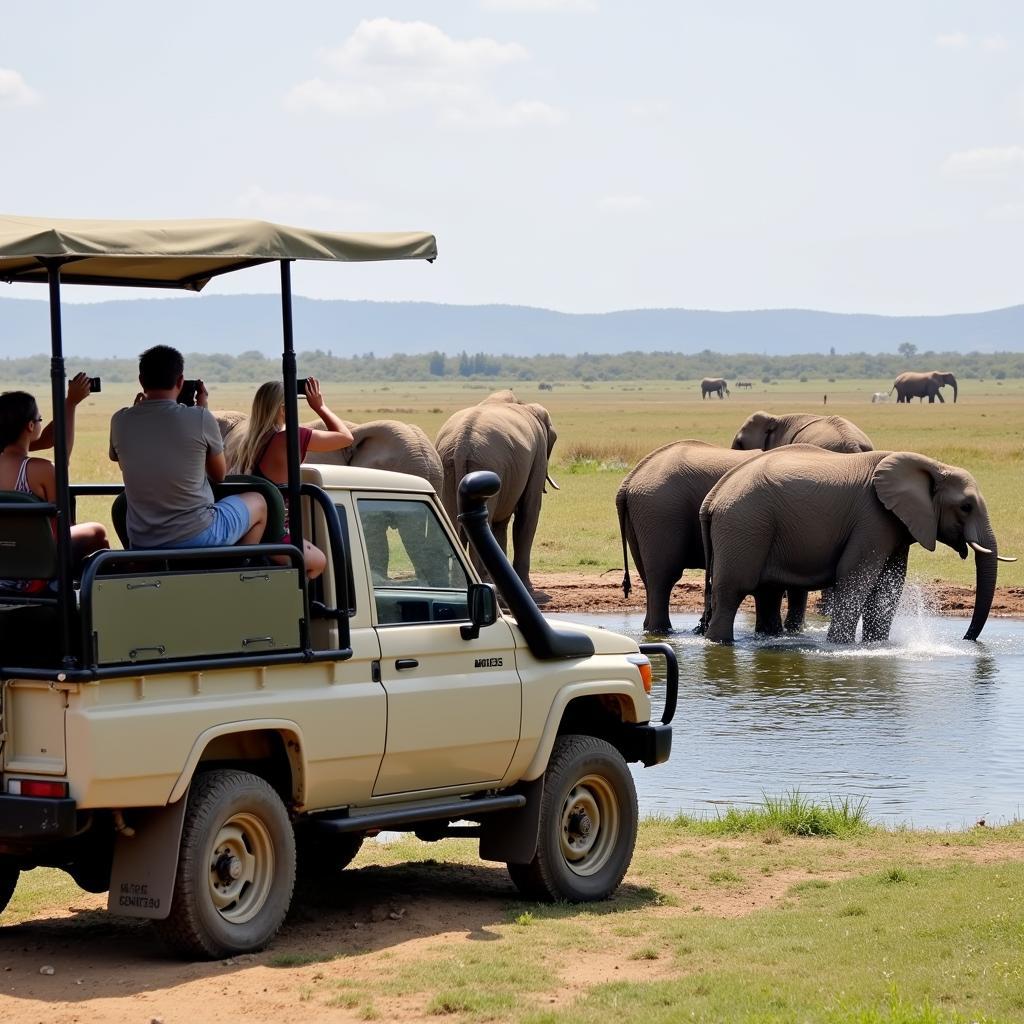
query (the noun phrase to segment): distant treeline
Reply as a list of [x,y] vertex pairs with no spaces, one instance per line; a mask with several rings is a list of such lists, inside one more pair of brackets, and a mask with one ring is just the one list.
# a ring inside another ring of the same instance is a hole
[[[705,376],[723,376],[730,381],[770,382],[776,380],[867,378],[892,378],[906,369],[946,369],[963,378],[1001,379],[1024,378],[1024,352],[986,353],[906,352],[902,354],[726,355],[705,351],[693,354],[665,352],[625,352],[617,355],[535,356],[526,357],[480,353],[447,356],[439,352],[376,358],[372,353],[344,358],[320,350],[298,354],[299,376],[315,376],[325,381],[415,381],[493,378],[542,382],[648,380],[696,381]],[[262,381],[279,377],[281,361],[253,351],[236,356],[195,354],[186,356],[186,375],[212,381]],[[137,362],[133,359],[94,359],[67,357],[68,374],[82,370],[112,382],[134,382],[137,378]],[[49,357],[7,358],[0,363],[0,385],[7,387],[19,381],[39,381],[49,378]]]

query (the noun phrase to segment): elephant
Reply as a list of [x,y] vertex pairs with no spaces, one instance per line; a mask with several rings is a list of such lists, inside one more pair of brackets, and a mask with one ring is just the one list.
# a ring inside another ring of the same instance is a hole
[[709,567],[705,594],[708,640],[732,643],[735,612],[746,593],[791,587],[835,589],[828,641],[852,644],[861,618],[864,642],[887,640],[905,578],[910,545],[915,542],[932,551],[939,540],[965,557],[972,548],[976,559],[976,601],[965,639],[976,640],[985,625],[994,595],[998,560],[1014,561],[998,554],[996,539],[979,486],[967,471],[909,451],[836,454],[810,445],[796,444],[773,451],[736,468],[713,487],[700,508],[702,534]]
[[[616,500],[624,563],[623,592],[628,599],[632,588],[628,565],[627,546],[646,589],[646,611],[643,628],[648,632],[665,632],[672,629],[669,612],[671,591],[686,569],[704,569],[705,563],[698,511],[706,495],[726,472],[759,456],[760,452],[738,452],[697,440],[686,439],[667,444],[646,455],[625,478],[617,491]],[[768,601],[755,594],[758,633],[781,633],[781,592]],[[784,627],[787,632],[799,631],[803,625],[807,599],[806,590],[789,593],[788,612]],[[694,632],[702,632],[703,621]]]
[[941,388],[948,385],[953,387],[953,403],[957,402],[958,386],[954,373],[946,371],[933,371],[925,373],[911,372],[904,372],[897,377],[888,394],[890,395],[894,389],[897,393],[897,404],[908,403],[912,397],[918,397],[921,401],[927,395],[930,404],[934,404],[936,398],[944,404]]
[[[416,425],[394,420],[378,420],[360,424],[343,421],[354,437],[349,447],[335,451],[307,453],[305,464],[320,465],[355,466],[411,474],[428,480],[436,492],[440,493],[443,477],[440,458],[424,431]],[[428,563],[426,551],[437,551],[436,546],[426,544],[428,524],[424,522],[421,529],[414,526],[409,515],[399,519],[377,512],[363,520],[365,544],[373,566],[385,574],[389,563],[388,528],[398,529],[404,546],[419,576],[425,579],[439,579],[439,567]],[[232,411],[215,412],[230,464],[232,449],[244,432],[248,414]],[[323,421],[317,420],[307,425],[315,429],[327,429]]]
[[730,394],[727,382],[724,378],[704,378],[701,382],[702,400],[707,398],[711,394],[717,394],[720,400],[726,395]]
[[741,450],[770,450],[796,443],[809,444],[836,452],[860,452],[874,450],[870,439],[850,421],[838,416],[823,416],[815,414],[796,413],[775,415],[764,411],[758,411],[749,416],[740,427],[732,442],[731,448]]
[[[306,464],[333,465],[350,465],[406,473],[424,478],[439,492],[442,484],[442,470],[439,456],[424,431],[416,425],[394,420],[378,420],[360,424],[343,421],[353,435],[353,444],[347,448],[331,452],[309,452],[305,460]],[[229,456],[234,444],[241,435],[248,420],[248,414],[232,411],[214,413]],[[327,429],[321,420],[306,424],[316,429]]]
[[[513,568],[531,593],[537,596],[530,579],[531,550],[539,519],[542,498],[548,483],[558,489],[548,472],[549,458],[557,436],[547,410],[539,404],[519,402],[510,392],[498,392],[474,406],[457,412],[442,425],[435,441],[443,469],[442,502],[452,521],[457,522],[457,490],[463,476],[476,470],[489,470],[499,474],[502,489],[488,503],[488,512],[494,534],[503,551],[507,551],[508,524],[512,520]],[[482,575],[484,571],[473,552],[471,556]]]

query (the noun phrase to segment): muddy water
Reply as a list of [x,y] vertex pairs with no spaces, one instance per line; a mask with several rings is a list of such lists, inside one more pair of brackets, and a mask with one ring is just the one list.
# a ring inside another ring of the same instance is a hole
[[[796,789],[817,799],[866,798],[868,817],[879,823],[958,829],[969,827],[981,818],[994,825],[1024,815],[1024,621],[990,619],[979,643],[962,641],[968,620],[933,617],[919,611],[898,616],[889,643],[876,646],[834,646],[825,641],[825,621],[814,621],[801,637],[770,640],[752,637],[752,621],[738,619],[735,647],[717,647],[682,631],[663,637],[644,637],[641,615],[572,616],[641,639],[664,639],[676,648],[680,669],[680,689],[671,760],[667,765],[634,771],[642,812],[714,814],[717,807],[759,804],[763,794],[778,795]],[[678,616],[680,625],[692,626],[695,616]],[[659,716],[662,698],[656,682],[654,694]]]

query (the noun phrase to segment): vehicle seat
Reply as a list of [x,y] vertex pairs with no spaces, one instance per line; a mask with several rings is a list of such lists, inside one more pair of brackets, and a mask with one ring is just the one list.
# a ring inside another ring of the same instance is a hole
[[[219,500],[231,494],[253,491],[261,493],[267,502],[267,524],[261,539],[261,543],[280,543],[285,533],[285,508],[281,492],[277,486],[260,477],[241,475],[228,475],[222,483],[213,485],[214,498]],[[127,501],[125,493],[121,492],[115,499],[111,508],[111,518],[116,533],[124,549],[130,550],[126,521],[127,517]]]
[[[53,529],[53,515],[27,513],[21,510],[26,505],[46,503],[34,495],[16,491],[0,491],[0,550],[2,554],[2,566],[0,574],[4,579],[21,580],[51,580],[58,574],[58,561]],[[23,599],[37,596],[0,588],[0,601],[5,595]],[[56,598],[48,591],[37,595],[41,603],[52,603]]]

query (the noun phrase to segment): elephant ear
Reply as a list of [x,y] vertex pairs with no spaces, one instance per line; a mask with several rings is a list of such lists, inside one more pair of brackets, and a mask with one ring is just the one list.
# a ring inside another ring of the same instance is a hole
[[900,452],[891,454],[879,462],[873,474],[873,485],[882,504],[902,521],[917,542],[928,551],[935,551],[938,525],[934,499],[934,494],[940,467],[933,461],[915,453]]

